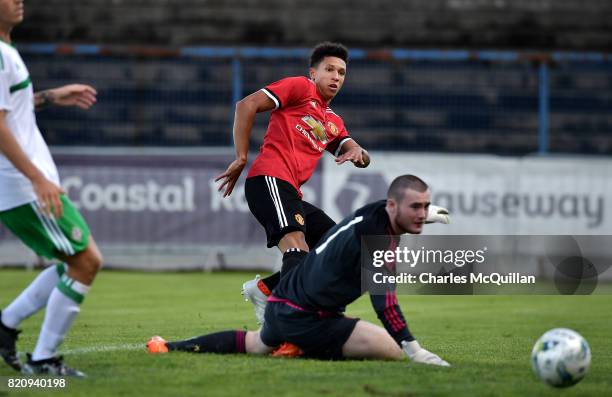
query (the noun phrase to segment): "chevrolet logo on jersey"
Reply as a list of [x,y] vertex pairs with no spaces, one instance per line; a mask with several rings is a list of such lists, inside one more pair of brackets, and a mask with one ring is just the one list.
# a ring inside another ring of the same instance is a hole
[[303,121],[311,128],[310,133],[323,144],[326,144],[328,140],[324,125],[313,117],[309,115],[302,118]]

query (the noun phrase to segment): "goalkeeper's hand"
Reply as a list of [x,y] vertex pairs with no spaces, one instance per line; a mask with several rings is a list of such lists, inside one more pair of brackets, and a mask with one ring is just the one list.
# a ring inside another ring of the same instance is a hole
[[433,205],[429,205],[428,214],[425,223],[428,224],[433,223],[437,223],[450,224],[450,218],[449,211],[445,208]]
[[448,367],[450,367],[449,363],[442,359],[437,355],[421,347],[419,343],[416,340],[408,342],[409,341],[402,341],[401,345],[404,352],[409,358],[412,361],[418,363]]

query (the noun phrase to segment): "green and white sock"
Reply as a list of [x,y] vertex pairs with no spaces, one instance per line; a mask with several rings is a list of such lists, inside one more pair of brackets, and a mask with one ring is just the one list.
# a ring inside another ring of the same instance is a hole
[[24,320],[37,312],[47,304],[50,294],[66,270],[66,264],[57,264],[59,265],[51,266],[41,272],[23,292],[8,305],[2,312],[2,323],[9,328],[17,328],[20,323]]
[[32,360],[36,361],[54,357],[80,310],[80,305],[83,301],[90,287],[70,278],[67,274],[63,274],[60,279],[56,287],[52,291],[48,301],[44,320],[37,344],[32,354]]

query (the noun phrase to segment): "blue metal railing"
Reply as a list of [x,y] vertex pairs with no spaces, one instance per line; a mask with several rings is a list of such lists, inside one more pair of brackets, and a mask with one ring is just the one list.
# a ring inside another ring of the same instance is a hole
[[541,62],[539,69],[539,140],[538,138],[539,146],[538,153],[542,155],[548,153],[549,147],[549,77],[548,64],[545,62]]
[[[538,65],[538,108],[533,110],[538,112],[538,154],[547,154],[550,149],[550,62],[592,63],[612,63],[612,54],[600,53],[554,52],[528,52],[485,50],[478,51],[464,50],[408,49],[392,49],[376,50],[350,49],[350,59],[357,60],[459,62],[478,62],[518,63],[522,62]],[[281,58],[306,60],[310,49],[302,48],[236,47],[193,47],[171,48],[89,45],[37,44],[24,44],[18,46],[20,53],[41,55],[133,56],[159,58],[170,57],[231,59],[232,80],[231,95],[233,104],[241,99],[244,93],[243,63],[250,58],[269,59]]]

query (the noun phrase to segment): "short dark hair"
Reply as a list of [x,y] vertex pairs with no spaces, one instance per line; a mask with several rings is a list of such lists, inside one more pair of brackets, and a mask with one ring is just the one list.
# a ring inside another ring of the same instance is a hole
[[404,191],[409,188],[418,192],[424,192],[428,190],[429,186],[423,180],[416,176],[412,175],[401,175],[394,179],[390,186],[388,190],[388,198],[393,199],[400,202],[403,197]]
[[329,56],[336,57],[342,59],[346,63],[348,63],[348,50],[343,44],[330,42],[326,41],[318,44],[313,48],[310,57],[310,67],[316,67],[325,57]]

